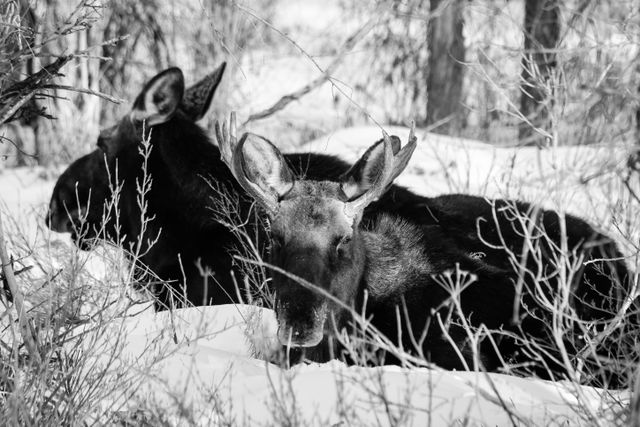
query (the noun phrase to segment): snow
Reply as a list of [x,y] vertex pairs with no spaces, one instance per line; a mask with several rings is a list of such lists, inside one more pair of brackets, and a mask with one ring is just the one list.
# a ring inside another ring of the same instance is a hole
[[[433,196],[448,192],[466,192],[493,197],[498,196],[505,183],[500,179],[509,173],[511,180],[508,184],[515,188],[525,185],[532,188],[542,186],[549,187],[548,179],[557,171],[564,187],[575,186],[595,168],[611,168],[624,164],[628,151],[625,147],[613,148],[609,146],[582,146],[564,147],[542,150],[535,147],[500,147],[476,141],[417,131],[418,147],[404,173],[395,181],[425,195]],[[380,128],[373,126],[364,126],[339,130],[301,146],[297,151],[311,151],[331,153],[352,161],[356,160],[372,143],[382,137]],[[390,134],[399,136],[405,144],[410,130],[404,127],[389,126],[384,129]]]
[[56,178],[59,174],[54,174],[47,180],[42,168],[29,169],[25,168],[18,168],[16,169],[0,169],[0,199],[11,214],[18,214],[11,216],[18,217],[24,217],[26,212],[41,208],[48,203]]
[[[418,139],[417,148],[407,168],[394,182],[429,197],[449,193],[462,193],[494,198],[507,198],[528,201],[549,208],[581,216],[607,232],[619,233],[611,218],[611,206],[602,201],[616,202],[624,197],[625,191],[619,178],[626,164],[630,147],[612,144],[605,146],[564,146],[541,149],[534,147],[501,147],[476,141],[424,132],[419,129],[415,132]],[[382,137],[381,129],[375,126],[362,126],[339,130],[300,146],[296,151],[310,151],[338,155],[347,160],[354,161],[374,142]],[[405,144],[410,130],[406,127],[388,126],[384,130],[391,135],[398,135]]]
[[[390,366],[375,368],[349,367],[337,361],[324,364],[301,365],[285,369],[264,360],[277,347],[275,318],[272,311],[257,306],[222,306],[182,309],[171,312],[154,313],[149,306],[136,306],[137,312],[104,321],[101,334],[87,326],[83,336],[86,354],[96,364],[86,363],[88,372],[103,369],[124,394],[103,402],[103,406],[120,405],[126,409],[161,408],[169,419],[178,423],[187,408],[193,415],[194,424],[279,425],[294,421],[299,425],[403,425],[412,426],[461,424],[466,425],[509,425],[515,422],[525,425],[585,425],[590,413],[605,421],[614,416],[615,401],[629,399],[627,392],[614,393],[564,382],[557,383],[505,375],[468,372],[450,372],[434,369],[406,369]],[[596,191],[619,191],[607,184],[608,177],[621,167],[626,157],[626,147],[566,147],[550,149],[496,147],[478,142],[418,132],[419,144],[413,160],[397,182],[427,196],[448,192],[465,192],[488,196],[515,196],[541,202],[550,207],[561,206],[596,221],[604,214],[589,206]],[[46,241],[48,245],[71,246],[69,238],[41,230],[43,217],[55,178],[34,169],[0,170],[0,208],[3,214],[15,220],[9,227]],[[373,142],[381,137],[380,129],[373,127],[356,127],[337,131],[302,146],[298,150],[326,152],[354,160]],[[389,126],[385,130],[406,140],[409,129]],[[603,168],[609,172],[584,183],[585,178]],[[97,272],[101,266],[94,258],[94,263],[87,262],[84,267]]]
[[[240,425],[280,425],[284,419],[296,419],[304,425],[331,425],[354,422],[358,425],[389,425],[400,419],[405,426],[449,425],[453,422],[466,420],[470,425],[509,425],[512,418],[531,425],[581,425],[587,412],[599,413],[600,405],[612,397],[593,388],[582,387],[581,391],[586,396],[579,401],[572,385],[504,375],[422,369],[405,369],[393,366],[377,368],[349,367],[338,361],[322,364],[299,365],[287,370],[253,357],[257,338],[265,348],[274,348],[276,325],[272,311],[256,307],[224,305],[213,307],[181,309],[171,313],[154,313],[148,310],[135,317],[115,320],[113,342],[124,340],[118,359],[123,362],[112,367],[119,372],[125,369],[143,372],[143,384],[127,405],[132,409],[143,402],[154,407],[170,407],[178,395],[183,407],[195,408],[202,425],[223,419],[233,420]],[[211,412],[211,396],[216,398],[216,412]],[[99,351],[101,358],[111,360],[112,354]]]

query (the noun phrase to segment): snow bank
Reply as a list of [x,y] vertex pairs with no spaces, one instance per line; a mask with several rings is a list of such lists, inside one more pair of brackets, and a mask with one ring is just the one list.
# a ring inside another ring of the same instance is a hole
[[[397,182],[423,194],[432,196],[444,193],[465,192],[493,197],[500,195],[506,188],[546,188],[560,186],[566,189],[584,184],[595,170],[610,172],[624,165],[629,149],[624,146],[575,146],[540,149],[533,147],[500,147],[477,141],[424,132],[417,129],[418,146],[406,170],[398,177]],[[360,126],[336,131],[301,146],[296,151],[311,151],[337,155],[354,162],[373,142],[383,137],[380,128],[373,126]],[[389,134],[399,136],[405,143],[410,133],[407,127],[389,126],[384,129]]]
[[[494,198],[499,197],[516,198],[540,204],[546,207],[581,215],[607,229],[611,228],[609,222],[607,200],[614,200],[622,195],[624,191],[617,176],[624,168],[629,150],[627,146],[567,146],[543,149],[532,147],[500,147],[476,141],[424,132],[417,129],[418,146],[407,168],[395,182],[421,194],[431,196],[448,193],[465,193]],[[300,152],[310,151],[338,155],[347,160],[354,161],[374,142],[382,138],[381,129],[375,126],[362,126],[339,130],[305,144],[296,150]],[[404,143],[408,140],[409,128],[389,126],[384,129],[390,134],[399,136]]]
[[281,425],[291,421],[296,425],[388,425],[397,424],[409,426],[444,425],[461,422],[471,425],[508,425],[515,421],[529,425],[583,425],[589,412],[604,418],[603,408],[613,396],[593,388],[580,387],[581,399],[573,385],[494,374],[417,369],[408,370],[392,366],[377,368],[348,367],[339,362],[295,366],[291,369],[284,369],[253,357],[257,337],[263,348],[275,345],[276,324],[272,311],[250,306],[225,306],[183,309],[170,313],[145,312],[130,318],[114,320],[112,340],[122,341],[121,351],[115,356],[120,363],[113,363],[114,353],[103,354],[102,358],[111,362],[113,369],[139,372],[141,384],[125,404],[130,411],[142,407],[168,408],[165,416],[178,421],[179,408],[190,408],[196,416],[196,424],[206,425],[213,422],[232,421],[232,425]]

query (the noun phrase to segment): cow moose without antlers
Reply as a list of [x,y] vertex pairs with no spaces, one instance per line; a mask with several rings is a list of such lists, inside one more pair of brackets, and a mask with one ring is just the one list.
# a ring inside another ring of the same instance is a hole
[[[383,214],[363,226],[364,211],[383,195],[396,177],[404,170],[416,146],[412,129],[407,146],[402,147],[385,134],[383,140],[371,147],[355,165],[338,180],[321,180],[297,179],[279,150],[264,138],[246,132],[238,141],[235,135],[235,118],[233,114],[229,126],[216,124],[216,135],[223,159],[240,185],[256,200],[269,217],[271,240],[269,263],[274,291],[279,342],[288,347],[315,349],[309,353],[319,361],[334,356],[340,345],[337,338],[343,330],[350,330],[354,336],[367,321],[378,333],[378,337],[387,337],[395,345],[445,368],[460,369],[479,365],[490,371],[500,368],[502,360],[531,363],[540,362],[519,354],[516,335],[526,339],[545,339],[544,316],[524,316],[517,322],[512,321],[514,302],[520,304],[516,290],[517,276],[514,271],[500,268],[475,258],[439,225],[411,223],[397,216]],[[475,348],[469,331],[479,328],[501,332],[492,339],[481,340]],[[523,313],[534,311],[536,301],[525,287],[523,298]],[[576,298],[584,300],[591,296],[587,283],[575,289]],[[563,368],[551,357],[538,373]],[[392,351],[386,353],[387,361],[398,361],[398,355]],[[591,316],[592,312],[585,308],[581,314]],[[458,311],[450,311],[458,299]],[[610,280],[608,291],[614,289],[614,282]]]
[[[132,218],[119,218],[106,206],[112,202],[113,193],[116,188],[124,184],[128,187],[134,183],[125,182],[116,175],[128,176],[129,171],[124,170],[124,165],[119,165],[117,172],[114,162],[105,162],[105,151],[113,138],[118,138],[115,134],[118,124],[101,131],[97,143],[98,147],[90,153],[75,160],[59,177],[53,190],[45,223],[54,231],[70,233],[73,241],[82,249],[89,250],[101,236],[114,240],[126,239],[121,242],[126,248],[138,240],[135,230],[140,226],[132,226],[131,221],[137,221],[139,214]],[[185,90],[178,108],[186,118],[195,123],[203,117],[207,111],[225,70],[226,64],[222,64],[219,68]],[[125,160],[125,164],[129,164],[141,167],[143,162],[136,163],[135,159]],[[134,207],[127,207],[126,212],[133,213]],[[139,157],[137,152],[133,157]]]
[[[73,239],[81,249],[90,249],[99,238],[121,245],[130,254],[140,241],[138,267],[142,273],[137,275],[140,280],[149,280],[143,272],[149,270],[161,280],[169,282],[171,286],[160,285],[154,290],[159,299],[158,307],[167,307],[176,293],[178,302],[183,289],[183,276],[188,278],[190,287],[187,298],[194,303],[201,304],[213,299],[228,302],[238,301],[230,278],[231,262],[223,249],[232,239],[222,226],[199,226],[200,217],[190,216],[187,210],[192,207],[181,197],[182,191],[171,177],[173,173],[163,161],[167,154],[163,149],[194,144],[209,144],[203,130],[194,123],[206,112],[224,73],[225,63],[190,89],[184,90],[181,73],[171,70],[165,74],[172,77],[166,80],[162,74],[151,80],[140,94],[132,111],[116,124],[102,131],[98,139],[98,149],[73,162],[57,181],[51,199],[47,225],[54,231],[71,233]],[[143,119],[149,119],[148,124],[153,126],[146,131],[152,147],[146,170],[153,180],[147,196],[149,220],[144,231],[137,184],[144,178],[143,159],[139,151]],[[177,93],[172,97],[163,97],[164,105],[144,105],[151,95],[166,91],[165,87],[157,88],[157,83],[177,85],[170,91]],[[215,272],[215,276],[205,281],[196,264],[197,260]],[[220,244],[218,249],[205,248],[197,238],[216,239]],[[194,176],[186,185],[191,185],[198,179]],[[170,108],[162,114],[161,108]]]

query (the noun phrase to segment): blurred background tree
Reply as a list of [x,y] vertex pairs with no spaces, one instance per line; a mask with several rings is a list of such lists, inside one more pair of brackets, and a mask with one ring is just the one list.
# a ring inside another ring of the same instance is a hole
[[[577,144],[621,142],[635,139],[639,73],[640,17],[638,1],[535,0],[311,0],[304,2],[255,0],[241,4],[231,0],[187,0],[179,2],[164,0],[86,0],[76,4],[60,0],[1,0],[2,20],[0,98],[7,95],[6,89],[65,55],[77,54],[53,81],[59,87],[39,91],[16,119],[0,127],[0,154],[8,157],[4,165],[64,163],[92,149],[100,128],[109,124],[128,107],[111,102],[110,97],[131,102],[146,79],[172,64],[182,67],[188,84],[194,82],[227,60],[228,70],[204,124],[209,127],[213,118],[234,108],[242,119],[270,109],[279,100],[287,100],[264,118],[247,123],[251,130],[270,136],[286,149],[342,127],[373,123],[406,125],[412,120],[434,132],[500,144]],[[56,120],[42,119],[42,109]]]
[[522,74],[520,104],[520,112],[527,120],[520,123],[519,130],[519,139],[522,144],[540,144],[540,140],[535,132],[535,128],[550,129],[549,116],[547,102],[553,102],[553,96],[547,89],[550,76],[555,70],[557,65],[556,54],[560,37],[560,2],[556,0],[526,0],[523,26],[524,34],[524,47],[522,61]]
[[428,97],[425,125],[431,125],[439,132],[447,134],[464,125],[463,94],[465,50],[463,28],[464,18],[463,13],[465,4],[464,0],[447,1],[439,0],[430,0],[430,20],[428,24],[428,33],[427,44],[429,51],[427,68],[428,72],[426,86]]

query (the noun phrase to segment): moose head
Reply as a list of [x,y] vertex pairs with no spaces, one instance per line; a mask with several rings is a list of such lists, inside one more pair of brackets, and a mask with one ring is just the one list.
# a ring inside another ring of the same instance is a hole
[[354,304],[358,293],[362,288],[365,268],[366,244],[360,225],[365,208],[381,196],[406,166],[416,146],[416,139],[412,128],[408,144],[404,147],[383,132],[384,139],[367,150],[359,161],[337,181],[319,181],[296,179],[280,151],[267,140],[259,136],[246,133],[237,141],[235,126],[235,117],[232,113],[229,127],[216,125],[216,135],[223,159],[240,185],[264,209],[270,220],[271,242],[270,263],[273,267],[272,282],[276,295],[276,314],[278,321],[278,337],[282,344],[301,347],[315,346],[321,342],[323,337],[342,325],[342,319]]
[[[129,174],[127,186],[135,187],[135,178],[141,159],[136,149],[142,136],[141,126],[144,121],[146,128],[164,123],[177,115],[194,124],[205,115],[222,78],[226,65],[224,63],[215,70],[185,90],[182,72],[177,68],[170,68],[153,77],[138,95],[131,110],[115,124],[101,131],[97,141],[98,149],[74,161],[58,179],[54,188],[45,222],[48,227],[57,232],[68,232],[81,249],[90,249],[97,237],[136,234],[126,221],[118,222],[112,209],[104,206],[111,200],[113,191],[121,185]],[[117,208],[126,211],[132,208],[125,203]]]

